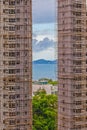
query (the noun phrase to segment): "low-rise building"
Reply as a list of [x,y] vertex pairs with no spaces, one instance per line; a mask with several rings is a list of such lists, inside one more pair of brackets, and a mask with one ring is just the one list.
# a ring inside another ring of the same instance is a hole
[[34,96],[37,91],[41,89],[44,89],[45,90],[47,94],[57,94],[58,90],[57,84],[56,86],[49,84],[33,84],[32,87],[32,95]]

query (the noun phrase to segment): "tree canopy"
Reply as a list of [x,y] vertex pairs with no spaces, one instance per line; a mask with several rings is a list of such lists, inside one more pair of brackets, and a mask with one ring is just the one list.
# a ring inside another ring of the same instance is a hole
[[57,120],[57,96],[55,95],[47,95],[45,90],[41,90],[37,91],[37,92],[33,98],[33,130],[56,130]]

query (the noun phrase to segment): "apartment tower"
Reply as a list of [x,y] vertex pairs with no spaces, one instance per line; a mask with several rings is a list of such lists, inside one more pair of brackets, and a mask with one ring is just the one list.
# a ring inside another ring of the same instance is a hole
[[0,130],[32,130],[32,104],[31,106],[32,88],[31,86],[32,82],[32,70],[31,66],[32,60],[32,51],[31,47],[32,41],[32,15],[31,17],[32,9],[31,0],[0,0]]
[[87,27],[86,4],[86,0],[58,0],[58,64],[59,62],[58,69],[58,79],[59,83],[58,90],[58,130],[87,130]]

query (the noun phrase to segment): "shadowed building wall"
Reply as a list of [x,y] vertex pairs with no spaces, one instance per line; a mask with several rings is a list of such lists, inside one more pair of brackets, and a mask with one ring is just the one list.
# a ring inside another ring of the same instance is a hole
[[58,90],[58,130],[86,130],[87,128],[87,32],[86,25],[87,27],[86,4],[86,0],[58,0],[58,64],[59,62],[58,68],[59,72],[58,73],[58,79],[59,83]]
[[1,0],[0,3],[0,130],[32,130],[32,107],[31,103],[32,91],[32,85],[31,87],[32,81],[32,32],[32,4],[31,0]]

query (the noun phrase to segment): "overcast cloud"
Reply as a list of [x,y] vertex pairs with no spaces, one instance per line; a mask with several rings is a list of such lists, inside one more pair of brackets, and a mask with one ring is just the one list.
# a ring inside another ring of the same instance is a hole
[[56,32],[56,8],[57,10],[56,0],[32,0],[33,2],[33,10],[32,8],[33,14],[32,13],[33,21],[33,47],[32,45],[33,49],[33,60],[40,59],[47,59],[51,60],[56,58],[55,56],[56,50],[55,52],[56,38],[55,40]]
[[33,23],[49,23],[54,22],[55,24],[56,19],[55,15],[56,17],[56,7],[57,9],[56,4],[56,0],[33,0],[33,10],[32,8],[33,12]]
[[34,52],[38,52],[46,50],[50,48],[51,47],[52,48],[56,47],[54,45],[55,42],[54,41],[49,39],[47,37],[45,38],[41,41],[39,41],[35,39],[33,41],[33,50]]

